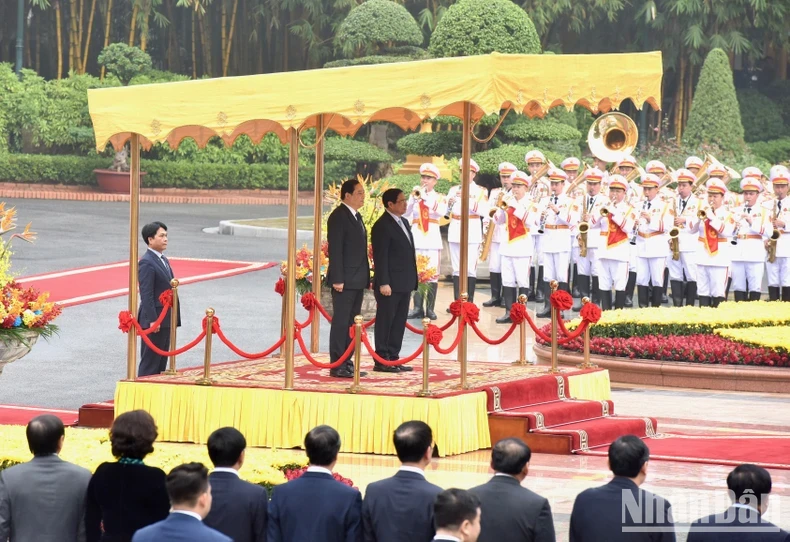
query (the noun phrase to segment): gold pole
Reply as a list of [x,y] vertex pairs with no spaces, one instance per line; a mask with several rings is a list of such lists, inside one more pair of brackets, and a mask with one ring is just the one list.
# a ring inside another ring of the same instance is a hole
[[[526,365],[529,363],[526,359],[526,321],[523,320],[520,324],[519,328],[520,334],[519,355],[519,359],[512,364],[514,365]],[[527,295],[521,294],[518,298],[518,303],[526,307],[527,299]]]
[[362,389],[360,385],[361,346],[362,326],[364,319],[361,315],[357,315],[354,319],[355,332],[354,345],[354,369],[353,384],[346,391],[353,394],[359,393]]
[[[591,363],[590,358],[590,328],[588,324],[584,332],[584,342],[583,363],[578,365],[578,367],[584,369],[597,367],[597,364]],[[582,299],[582,305],[585,305],[591,301],[587,296]]]
[[292,390],[294,386],[294,325],[296,295],[295,286],[296,225],[298,194],[298,156],[299,142],[297,130],[290,127],[288,131],[289,149],[289,188],[287,258],[286,285],[284,299],[284,317],[285,341],[283,345],[283,355],[285,362],[285,381],[283,390]]
[[214,383],[210,378],[211,355],[213,328],[213,320],[215,312],[213,308],[206,308],[206,334],[205,341],[204,364],[204,374],[202,378],[195,381],[196,385],[210,386]]
[[[178,293],[179,279],[174,278],[170,281],[172,292],[172,302],[170,324],[170,350],[176,350],[178,316]],[[163,374],[173,375],[177,374],[176,365],[176,355],[174,354],[170,356],[169,363],[169,368]]]
[[430,349],[427,338],[427,331],[431,321],[429,318],[422,318],[423,330],[423,365],[422,369],[423,373],[422,378],[422,390],[417,393],[417,396],[422,397],[427,397],[433,395],[429,388],[429,351]]
[[[558,311],[552,304],[551,309],[551,366],[550,373],[559,373],[558,364]],[[550,282],[550,291],[552,294],[558,289],[558,283],[555,279]]]
[[[460,375],[460,389],[469,389],[470,387],[467,382],[467,373],[466,352],[465,345],[466,347],[468,325],[463,325],[462,331],[462,335],[460,340],[459,347]],[[464,303],[468,301],[468,294],[465,292],[460,294],[461,299]],[[463,354],[463,359],[461,355],[461,345],[464,345]],[[459,325],[462,325],[461,322],[462,318],[459,318]]]
[[[459,261],[459,291],[465,302],[468,298],[467,292],[468,286],[468,270],[469,210],[471,143],[471,123],[472,107],[470,102],[464,102],[462,118],[463,127],[462,138],[461,185],[461,207]],[[463,326],[462,334],[458,349],[458,360],[461,366],[461,389],[469,389],[466,379],[467,367],[467,327]],[[460,318],[459,325],[463,325]]]
[[[313,239],[313,279],[312,290],[316,300],[320,303],[321,295],[321,286],[320,273],[322,237],[322,210],[324,175],[324,123],[324,115],[320,114],[317,118],[315,130],[317,139],[315,150],[314,210]],[[311,333],[310,350],[312,354],[320,351],[320,322],[321,316],[316,304],[313,309],[313,321],[311,327]]]
[[[140,144],[139,135],[132,133],[130,143],[130,209],[129,232],[129,276],[128,309],[132,316],[137,316],[138,274],[138,242],[139,214],[140,172]],[[128,332],[127,355],[127,379],[132,380],[136,379],[137,341],[136,330],[133,326]]]

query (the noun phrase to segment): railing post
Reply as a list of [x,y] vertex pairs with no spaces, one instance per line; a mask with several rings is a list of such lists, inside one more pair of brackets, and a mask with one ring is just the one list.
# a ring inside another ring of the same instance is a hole
[[[526,321],[523,319],[519,325],[520,338],[519,349],[519,359],[513,362],[513,365],[526,365],[530,363],[526,359]],[[522,305],[526,308],[527,296],[523,294],[518,296],[518,303]]]
[[429,388],[429,354],[430,346],[428,343],[427,332],[432,320],[428,318],[422,318],[423,332],[423,365],[422,369],[423,373],[422,378],[422,389],[416,395],[420,397],[427,397],[433,395]]
[[362,339],[363,326],[364,319],[360,314],[354,317],[354,327],[355,331],[354,344],[354,367],[353,384],[347,389],[348,393],[356,394],[362,390],[360,384],[361,347]]
[[[461,340],[459,347],[460,377],[460,389],[469,389],[469,385],[467,381],[467,357],[466,353],[467,335],[468,326],[466,324],[463,313],[459,318],[459,324],[462,328],[461,333]],[[460,296],[463,303],[468,302],[468,294],[465,292]]]
[[[550,373],[559,373],[558,364],[558,310],[551,304],[551,366]],[[552,295],[558,288],[558,283],[555,279],[550,282],[550,291]],[[549,298],[549,303],[552,303]]]
[[[583,363],[578,365],[579,368],[586,369],[599,367],[590,361],[590,328],[588,324],[584,332],[584,344],[583,359]],[[585,305],[590,302],[590,298],[584,297],[582,300],[582,305]]]
[[[178,293],[179,279],[174,278],[170,281],[172,293],[172,299],[170,323],[170,348],[172,352],[176,348],[178,317]],[[176,365],[176,355],[174,354],[169,357],[169,368],[163,373],[169,375],[173,375],[177,374]]]
[[205,342],[204,365],[204,376],[196,381],[197,385],[211,386],[213,382],[210,378],[211,352],[212,346],[213,322],[215,312],[213,308],[208,308],[206,311],[206,333]]

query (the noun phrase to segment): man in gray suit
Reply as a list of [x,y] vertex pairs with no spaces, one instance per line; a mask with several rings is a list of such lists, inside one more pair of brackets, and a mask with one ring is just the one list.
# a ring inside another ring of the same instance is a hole
[[528,473],[531,450],[523,441],[517,438],[507,438],[497,442],[492,449],[491,469],[496,473],[490,481],[469,491],[477,496],[481,504],[481,530],[478,542],[556,542],[552,514],[548,500],[521,485]]
[[34,456],[31,461],[0,471],[0,541],[21,542],[82,542],[86,538],[84,520],[87,489],[91,474],[88,470],[61,460],[58,455],[63,446],[65,436],[64,425],[60,419],[52,415],[42,415],[35,418],[28,424],[26,432],[29,447]]

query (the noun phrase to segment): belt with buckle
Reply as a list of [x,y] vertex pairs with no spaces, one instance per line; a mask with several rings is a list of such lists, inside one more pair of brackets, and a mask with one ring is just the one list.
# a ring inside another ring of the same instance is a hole
[[549,230],[556,230],[569,229],[569,225],[546,225],[545,224],[544,229]]

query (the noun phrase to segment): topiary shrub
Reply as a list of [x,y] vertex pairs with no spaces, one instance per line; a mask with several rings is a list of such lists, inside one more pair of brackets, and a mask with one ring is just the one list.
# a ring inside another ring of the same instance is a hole
[[[401,189],[406,195],[410,194],[413,188],[420,185],[420,174],[409,174],[407,175],[396,175],[384,178],[382,180],[388,183],[390,187]],[[448,179],[439,179],[435,187],[435,191],[446,195],[452,185],[452,181]]]
[[683,140],[687,146],[698,147],[708,144],[714,144],[726,151],[741,152],[745,149],[744,130],[733,82],[733,77],[727,54],[719,48],[714,48],[706,57],[695,92]]
[[772,100],[755,89],[745,89],[737,91],[737,97],[740,109],[741,118],[744,129],[744,138],[746,142],[766,141],[778,138],[784,135],[785,128],[780,107]]
[[107,71],[117,77],[123,86],[127,86],[135,76],[144,74],[152,69],[152,62],[149,54],[136,47],[131,47],[123,43],[113,43],[104,48],[98,57],[98,64],[105,67]]
[[488,54],[494,52],[517,54],[537,54],[541,52],[540,40],[532,21],[525,11],[509,0],[461,0],[449,7],[437,25],[430,39],[429,52],[437,57],[450,57]]
[[453,131],[442,131],[431,133],[416,133],[407,135],[401,138],[397,142],[397,146],[400,151],[406,154],[410,154],[422,156],[437,156],[459,154],[462,152],[462,136],[461,132]]
[[749,146],[754,154],[767,161],[773,164],[783,163],[790,161],[790,137],[786,137],[767,141],[753,142]]
[[419,26],[414,18],[405,7],[390,0],[369,0],[352,9],[339,27],[335,39],[335,45],[347,57],[369,55],[377,51],[382,44],[389,47],[395,44],[404,45],[421,46],[424,38]]
[[[527,152],[539,147],[531,145],[502,145],[497,148],[473,154],[472,157],[479,165],[481,175],[498,175],[498,167],[500,163],[505,161],[510,162],[515,165],[521,170],[526,171],[525,156]],[[555,165],[559,165],[562,159],[566,156],[541,148],[546,158],[552,161]]]

